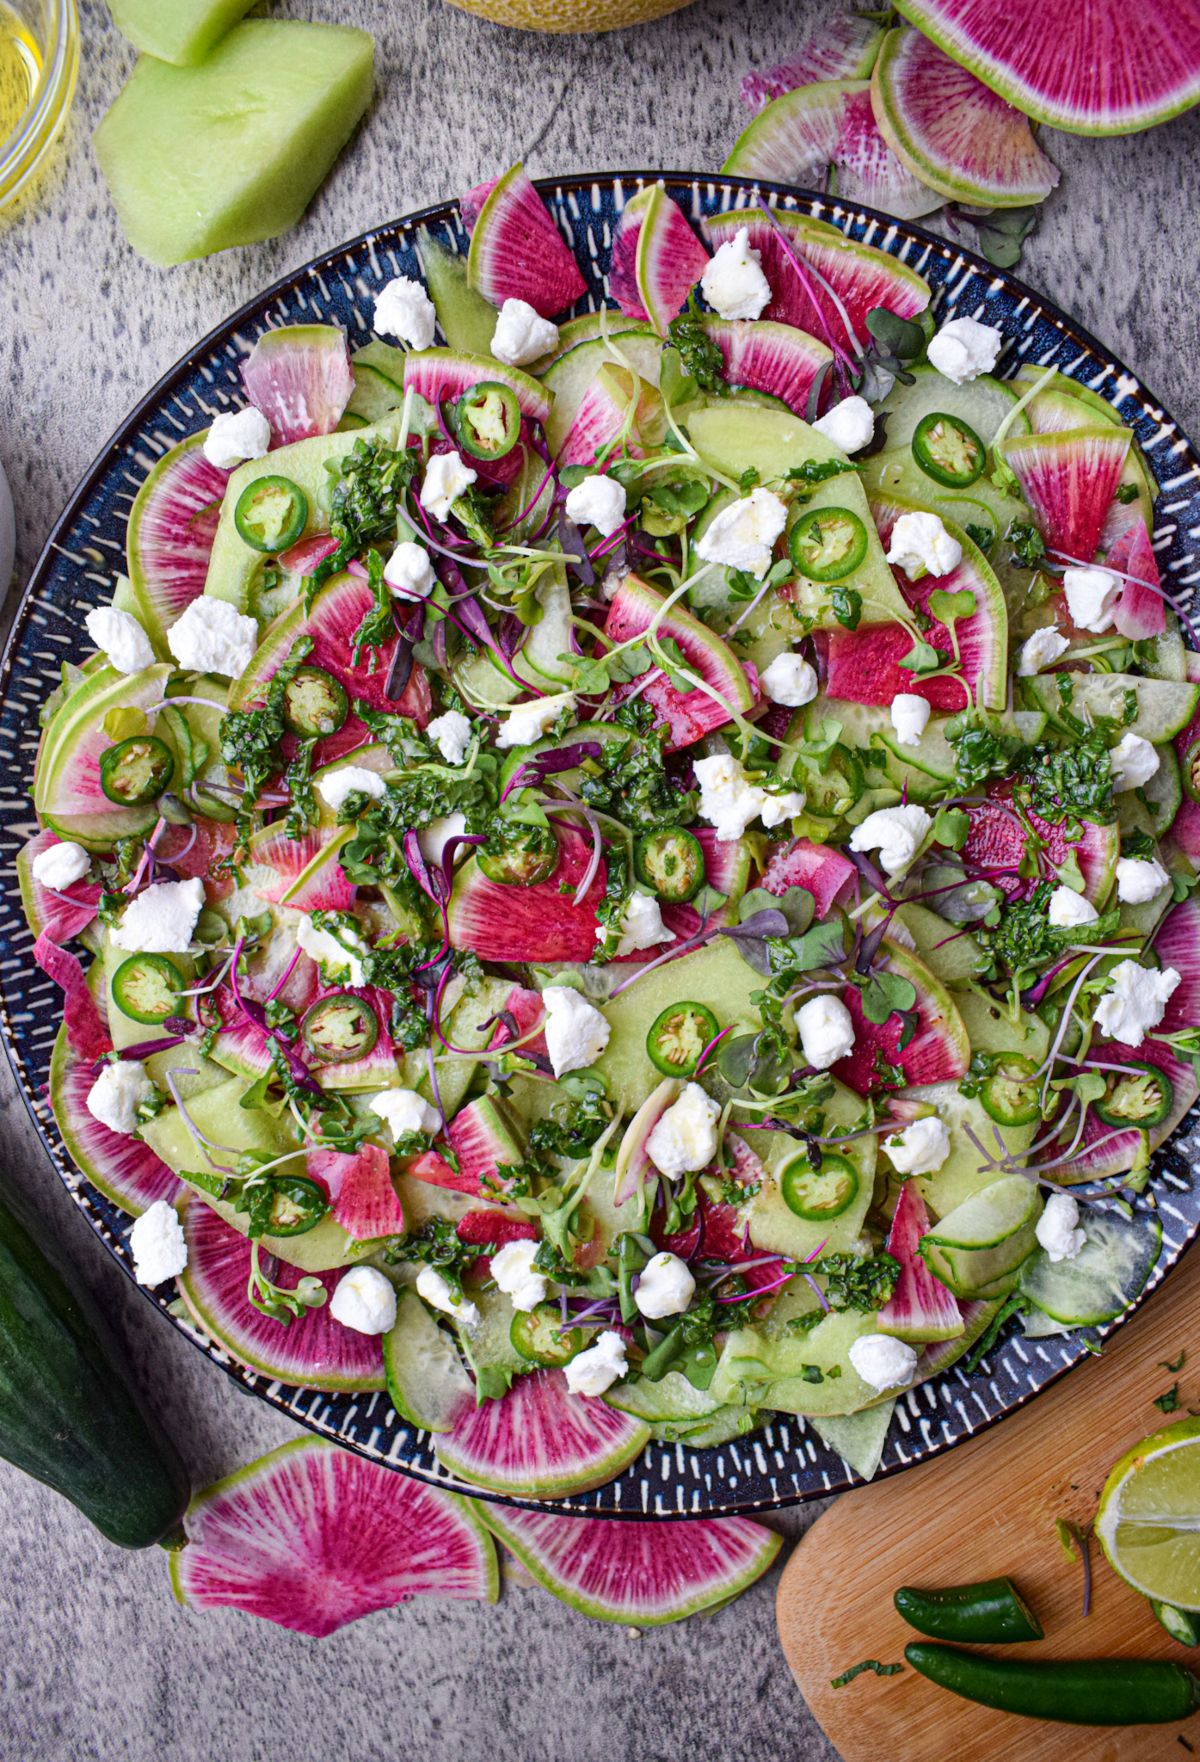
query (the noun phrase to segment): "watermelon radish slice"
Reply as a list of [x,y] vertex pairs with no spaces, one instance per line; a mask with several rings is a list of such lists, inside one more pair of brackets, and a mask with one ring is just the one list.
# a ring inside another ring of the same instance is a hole
[[233,1608],[320,1639],[365,1615],[405,1603],[418,1595],[495,1602],[500,1589],[494,1545],[468,1500],[417,1481],[323,1440],[298,1438],[194,1496],[185,1519],[187,1544],[170,1555],[171,1585],[179,1602],[195,1609]]
[[773,298],[760,317],[788,323],[833,346],[847,347],[866,346],[871,340],[865,322],[867,313],[878,306],[910,320],[928,308],[931,290],[922,277],[881,250],[848,240],[835,226],[807,217],[779,211],[774,217],[785,236],[781,238],[762,209],[746,209],[711,217],[704,225],[714,250],[746,226],[751,248],[759,253]]
[[839,198],[849,203],[863,203],[905,219],[918,218],[941,206],[943,197],[928,188],[896,157],[875,122],[868,81],[833,80],[816,82],[785,94],[768,105],[744,130],[722,168],[724,172],[824,190],[832,177]]
[[1091,563],[1099,544],[1105,521],[1119,485],[1133,436],[1126,429],[1110,428],[1077,429],[1061,434],[1032,434],[1012,436],[1002,444],[1004,462],[1014,474],[1048,548],[1083,563]]
[[516,1240],[538,1240],[538,1229],[532,1221],[518,1214],[491,1209],[467,1211],[456,1225],[456,1233],[461,1241],[477,1245],[495,1245],[499,1247]]
[[467,269],[468,283],[498,308],[509,298],[524,299],[547,319],[569,307],[586,292],[586,284],[573,255],[520,162],[493,184],[477,209],[471,191],[463,206],[463,217],[471,235]]
[[552,406],[552,396],[540,382],[521,370],[488,358],[440,347],[407,354],[404,367],[404,388],[414,390],[435,409],[446,403],[453,403],[468,390],[485,380],[503,383],[513,391],[523,415],[544,424]]
[[71,822],[88,822],[117,836],[150,829],[158,815],[155,808],[115,808],[102,789],[100,778],[100,759],[113,743],[103,724],[111,709],[148,710],[161,701],[172,668],[161,663],[130,677],[118,676],[106,667],[89,676],[64,703],[47,729],[35,772],[34,803],[40,815]]
[[751,111],[757,112],[785,93],[815,82],[835,80],[860,80],[869,78],[884,34],[882,27],[866,15],[852,12],[822,23],[819,33],[807,41],[794,59],[762,71],[753,71],[744,76],[740,88],[743,101]]
[[516,1039],[524,1043],[516,1050],[545,1055],[547,1050],[544,1034],[536,1034],[530,1039],[524,1039],[543,1020],[544,1008],[540,992],[520,985],[514,985],[508,995],[502,1013],[512,1017],[515,1033],[506,1021],[497,1021],[489,1045],[489,1049],[501,1049]]
[[[178,1281],[181,1296],[194,1322],[238,1363],[283,1384],[325,1390],[367,1390],[385,1387],[380,1339],[355,1332],[332,1320],[327,1306],[309,1309],[287,1326],[255,1309],[247,1299],[251,1243],[201,1200],[190,1196],[182,1210],[189,1265]],[[270,1276],[282,1288],[291,1289],[302,1276],[298,1270],[277,1261]],[[316,1274],[331,1296],[342,1274],[338,1270]],[[270,1257],[263,1264],[271,1271]]]
[[523,1149],[497,1102],[489,1097],[479,1097],[459,1110],[447,1126],[446,1137],[455,1155],[464,1185],[458,1190],[467,1191],[478,1197],[495,1192],[500,1180],[498,1164],[514,1164],[522,1159]]
[[851,1053],[832,1067],[832,1075],[863,1096],[883,1088],[876,1061],[900,1067],[906,1087],[959,1079],[965,1074],[972,1053],[966,1028],[948,992],[930,970],[911,953],[886,939],[881,948],[885,969],[908,979],[916,988],[917,1029],[902,1050],[903,1024],[895,1014],[882,1024],[870,1023],[863,1012],[860,990],[852,985],[841,994],[855,1024],[855,1044]]
[[102,886],[98,882],[79,881],[62,891],[48,889],[34,877],[32,865],[37,856],[61,840],[48,829],[39,833],[25,844],[17,855],[16,865],[23,906],[30,929],[35,938],[45,935],[49,940],[60,944],[70,940],[95,919]]
[[623,314],[632,319],[645,322],[648,317],[638,284],[637,273],[638,244],[647,212],[657,185],[640,191],[627,202],[613,232],[608,278],[609,291]]
[[112,1049],[111,1038],[79,959],[43,934],[34,942],[33,960],[62,991],[64,996],[63,1024],[71,1053],[90,1064]]
[[135,1217],[161,1198],[173,1203],[182,1189],[177,1176],[139,1137],[111,1132],[87,1110],[86,1099],[97,1075],[91,1062],[71,1054],[65,1026],[56,1039],[49,1071],[48,1096],[61,1137],[71,1159],[91,1184],[122,1209]]
[[490,1530],[546,1590],[591,1618],[643,1627],[671,1623],[739,1596],[769,1568],[782,1544],[782,1538],[749,1518],[638,1523],[609,1518],[584,1518],[486,1505],[479,1512]]
[[570,1395],[563,1372],[547,1370],[519,1377],[502,1398],[463,1406],[450,1431],[435,1436],[434,1449],[444,1468],[460,1480],[502,1494],[550,1499],[590,1490],[612,1480],[638,1456],[650,1437],[648,1428],[598,1399]]
[[321,1183],[330,1195],[332,1216],[353,1240],[362,1241],[405,1233],[405,1220],[402,1205],[391,1180],[388,1154],[381,1146],[366,1142],[351,1154],[326,1149],[310,1150],[306,1160],[306,1172]]
[[1019,206],[1043,201],[1059,181],[1059,171],[1037,145],[1026,117],[917,31],[904,28],[887,33],[873,71],[871,93],[877,125],[894,153],[921,181],[950,200],[988,207]]
[[623,213],[613,238],[610,288],[625,315],[648,320],[663,336],[703,274],[710,258],[682,212],[659,183],[636,195]]
[[404,1174],[423,1183],[475,1197],[479,1196],[478,1180],[471,1176],[464,1175],[434,1151],[427,1151],[404,1163]]
[[203,430],[171,449],[156,463],[141,486],[130,512],[127,534],[127,563],[141,621],[161,653],[166,631],[203,590],[222,502],[230,473],[209,463],[202,449],[208,430]]
[[[1008,686],[1008,632],[1007,609],[1002,588],[982,553],[962,530],[949,521],[945,528],[962,545],[963,557],[957,569],[942,577],[927,576],[914,583],[897,567],[893,572],[904,599],[930,623],[921,629],[924,639],[950,656],[953,647],[949,630],[929,612],[929,599],[934,592],[971,592],[977,609],[955,623],[962,675],[943,675],[925,679],[900,665],[912,648],[912,637],[900,624],[862,624],[854,632],[840,627],[815,633],[814,641],[827,669],[825,688],[829,696],[852,702],[886,706],[900,691],[922,696],[939,712],[957,713],[974,701],[995,711],[1005,708]],[[872,509],[882,544],[886,549],[895,520],[908,504],[872,500]]]
[[333,432],[344,413],[355,384],[345,333],[337,326],[307,325],[268,330],[260,337],[242,367],[242,380],[248,399],[269,420],[275,447]]
[[811,389],[816,378],[832,364],[833,353],[815,338],[789,325],[772,321],[726,320],[711,318],[705,320],[706,335],[720,348],[724,361],[724,377],[731,385],[753,388],[778,398],[799,416],[808,414]]
[[282,895],[282,903],[306,912],[318,910],[344,910],[352,903],[357,891],[354,883],[350,882],[341,866],[340,855],[355,833],[353,827],[346,827],[320,845],[309,861],[296,875]]
[[1162,584],[1154,550],[1144,521],[1138,516],[1111,546],[1105,558],[1107,564],[1131,577],[1123,586],[1113,610],[1113,624],[1120,634],[1131,640],[1144,640],[1160,634],[1166,629],[1166,606],[1162,593],[1153,591]]
[[[1026,849],[1025,831],[1006,803],[1003,791],[997,791],[992,800],[965,808],[971,822],[961,856],[972,871],[1013,897],[1025,892],[1029,884],[1016,874]],[[1022,810],[1042,845],[1048,862],[1056,868],[1065,863],[1072,851],[1077,857],[1087,899],[1097,905],[1106,900],[1111,889],[1119,848],[1118,829],[1082,821],[1082,837],[1072,845],[1067,842],[1063,825],[1050,823],[1028,810]]]
[[606,452],[616,441],[623,439],[626,453],[631,457],[643,457],[642,433],[659,415],[661,407],[656,388],[617,365],[607,364],[601,367],[583,394],[577,410],[556,452],[556,463],[560,470],[571,465],[593,466],[599,453]]
[[514,962],[588,962],[595,950],[596,911],[605,893],[606,868],[602,862],[582,901],[575,904],[573,894],[585,877],[591,858],[590,842],[573,830],[560,826],[555,829],[560,849],[560,864],[546,881],[519,887],[488,880],[472,857],[456,874],[448,914],[451,947],[472,950],[481,961]]
[[916,1179],[903,1181],[885,1248],[899,1262],[900,1271],[892,1297],[878,1313],[877,1324],[881,1332],[895,1335],[911,1342],[926,1342],[954,1338],[964,1331],[958,1299],[930,1273],[918,1249],[919,1240],[930,1228],[928,1212]]
[[795,838],[772,848],[763,873],[761,885],[774,895],[780,896],[791,886],[801,886],[813,895],[817,919],[825,918],[836,903],[840,903],[857,872],[852,862],[838,850],[813,843],[804,838]]
[[[1154,951],[1163,968],[1174,967],[1183,979],[1168,1002],[1157,1034],[1168,1035],[1193,1026],[1200,1016],[1200,903],[1193,897],[1171,908],[1154,940]],[[1100,1063],[1153,1063],[1165,1072],[1173,1086],[1173,1103],[1167,1117],[1150,1132],[1151,1149],[1156,1149],[1176,1129],[1198,1097],[1198,1084],[1190,1062],[1181,1062],[1170,1047],[1151,1035],[1135,1050],[1116,1042],[1093,1042],[1092,1054]],[[1054,1179],[1070,1182],[1093,1180],[1130,1168],[1141,1141],[1138,1131],[1116,1132],[1089,1112],[1082,1145],[1070,1162],[1054,1168]]]
[[1200,8],[1191,0],[1159,10],[1140,8],[1133,15],[1123,0],[1097,0],[1048,10],[1041,0],[1009,0],[1002,8],[972,0],[900,0],[899,11],[954,59],[1034,120],[1074,133],[1103,135],[1136,132],[1171,118],[1200,100]]
[[[284,901],[306,911],[318,909],[342,910],[353,901],[355,890],[336,866],[336,851],[333,856],[336,876],[342,876],[339,884],[334,875],[327,875],[320,898],[307,898],[301,879],[309,874],[333,844],[340,849],[343,838],[331,839],[326,829],[308,829],[298,838],[290,837],[283,822],[277,822],[255,833],[250,844],[251,860],[256,870],[252,883],[258,896],[272,904]],[[291,897],[297,887],[301,888],[302,898]]]
[[682,693],[661,672],[647,685],[641,680],[633,682],[643,699],[654,708],[658,720],[668,727],[667,751],[679,750],[755,707],[756,692],[747,671],[727,645],[686,609],[676,604],[664,617],[658,617],[666,597],[631,573],[624,578],[610,606],[603,633],[613,645],[643,635],[657,619],[657,636],[675,641],[689,666],[716,695],[697,687]]

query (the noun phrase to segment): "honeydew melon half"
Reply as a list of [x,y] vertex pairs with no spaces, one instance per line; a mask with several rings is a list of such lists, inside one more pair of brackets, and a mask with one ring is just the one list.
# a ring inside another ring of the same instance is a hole
[[[153,263],[166,266],[277,236],[298,222],[369,103],[372,91],[374,42],[367,32],[347,27],[278,19],[253,19],[235,26],[197,66],[180,67],[143,55],[94,136],[95,153],[131,245]],[[170,6],[154,6],[155,16],[174,12]]]

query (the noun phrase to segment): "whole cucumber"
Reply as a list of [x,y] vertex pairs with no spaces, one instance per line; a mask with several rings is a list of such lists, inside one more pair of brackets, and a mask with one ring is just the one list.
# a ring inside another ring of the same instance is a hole
[[122,1362],[122,1354],[102,1315],[83,1291],[69,1285],[22,1220],[0,1199],[0,1456],[64,1495],[112,1542],[134,1548],[151,1546],[178,1525],[190,1497],[189,1477],[174,1447],[145,1408]]

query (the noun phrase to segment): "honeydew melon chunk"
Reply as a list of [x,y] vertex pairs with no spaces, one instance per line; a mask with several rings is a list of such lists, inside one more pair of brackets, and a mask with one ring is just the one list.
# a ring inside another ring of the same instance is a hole
[[894,1397],[854,1414],[811,1419],[812,1428],[827,1448],[835,1452],[850,1469],[866,1481],[870,1481],[878,1470],[897,1402]]
[[615,1385],[605,1396],[606,1402],[619,1410],[651,1423],[671,1422],[686,1423],[705,1419],[719,1411],[722,1405],[707,1391],[695,1388],[681,1372],[669,1371],[661,1379],[653,1381],[638,1377]]
[[234,516],[237,502],[248,485],[264,476],[284,475],[306,492],[309,508],[304,537],[329,531],[332,495],[337,479],[327,467],[345,457],[359,441],[367,443],[377,440],[390,447],[398,444],[402,419],[398,411],[369,426],[348,432],[317,436],[275,450],[262,459],[244,462],[231,474],[219,520],[204,592],[247,611],[252,588],[267,559],[246,542],[237,531]]
[[974,976],[987,962],[979,943],[968,927],[954,925],[929,908],[915,902],[901,904],[894,917],[911,934],[917,955],[944,984],[951,985]]
[[[988,1115],[977,1097],[965,1097],[956,1084],[940,1084],[908,1089],[903,1098],[906,1104],[931,1108],[947,1127],[950,1142],[948,1156],[937,1171],[916,1178],[920,1191],[935,1218],[943,1217],[996,1179],[996,1169],[988,1164],[988,1157],[1016,1156],[1026,1150],[1038,1132],[1038,1124],[999,1127]],[[984,1146],[987,1156],[982,1155],[974,1139]],[[1031,1046],[1024,1056],[1037,1057]]]
[[1037,1186],[1022,1175],[1010,1175],[990,1183],[945,1214],[920,1243],[920,1252],[931,1272],[958,1297],[1001,1296],[1015,1285],[1020,1266],[1036,1248],[1036,1226],[1043,1207]]
[[[689,438],[703,460],[737,481],[748,469],[756,469],[764,486],[805,462],[844,461],[846,456],[832,442],[791,413],[746,403],[738,397],[690,413],[686,424]],[[863,623],[906,620],[910,612],[897,587],[874,525],[859,474],[850,470],[816,486],[796,515],[824,507],[843,506],[861,518],[867,533],[867,552],[861,565],[838,586],[852,587],[863,595]],[[837,625],[825,590],[817,583],[797,584],[798,598],[792,603],[795,611],[820,628]]]
[[[722,1351],[709,1392],[729,1403],[768,1408],[805,1416],[839,1416],[858,1412],[881,1400],[881,1393],[856,1374],[848,1354],[855,1341],[878,1331],[876,1315],[850,1311],[835,1311],[799,1337],[774,1330],[775,1316],[784,1306],[788,1292],[762,1331],[747,1327],[730,1334]],[[822,1381],[811,1381],[805,1372],[814,1368],[822,1373]]]
[[[97,158],[131,245],[154,264],[171,265],[279,235],[298,221],[371,100],[374,44],[368,33],[349,27],[257,18],[234,27],[199,66],[176,67],[144,55],[93,137]],[[155,14],[174,12],[172,6],[154,5]]]
[[467,283],[467,257],[455,255],[426,233],[420,239],[418,253],[428,292],[436,311],[439,324],[450,349],[489,357],[498,314],[496,310],[484,296]]
[[254,0],[109,0],[109,9],[117,29],[141,53],[175,65],[193,65],[204,60],[220,40],[249,10]]

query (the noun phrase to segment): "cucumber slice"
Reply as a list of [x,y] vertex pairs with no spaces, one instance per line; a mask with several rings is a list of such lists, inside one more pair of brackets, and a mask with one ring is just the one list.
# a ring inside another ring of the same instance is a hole
[[[1125,729],[1157,745],[1166,742],[1180,732],[1194,716],[1200,696],[1200,685],[1178,681],[1146,678],[1132,675],[1091,673],[1072,675],[1074,690],[1069,708],[1076,716],[1086,709],[1094,716],[1122,717],[1128,691],[1136,695],[1137,711],[1134,721]],[[1052,721],[1060,718],[1063,708],[1055,675],[1039,675],[1022,682],[1032,706],[1045,711]]]
[[992,1183],[949,1212],[920,1242],[919,1249],[931,1273],[959,1297],[1001,1296],[1016,1285],[1018,1270],[1036,1248],[1036,1225],[1043,1205],[1037,1187],[1018,1174]]
[[1021,1267],[1019,1289],[1040,1312],[1057,1323],[1069,1326],[1094,1326],[1115,1319],[1140,1295],[1160,1253],[1162,1233],[1160,1219],[1140,1212],[1129,1220],[1120,1213],[1086,1208],[1081,1219],[1087,1240],[1077,1257],[1053,1263],[1041,1249]]
[[432,1432],[448,1431],[460,1406],[474,1398],[473,1385],[448,1334],[436,1323],[414,1291],[401,1292],[396,1323],[383,1340],[383,1355],[388,1394],[397,1411],[410,1423]]
[[[1018,394],[1005,382],[986,374],[958,386],[926,364],[911,368],[912,384],[897,382],[882,404],[882,414],[886,419],[889,450],[910,447],[917,425],[929,414],[945,413],[968,425],[990,449],[993,435],[1010,414]],[[1030,425],[1026,412],[1019,413],[1008,432],[1028,433]],[[921,478],[935,490],[941,487],[921,472]]]
[[763,1420],[755,1410],[731,1405],[717,1408],[709,1418],[698,1422],[676,1422],[667,1420],[649,1423],[650,1436],[655,1440],[668,1443],[679,1443],[690,1449],[704,1449],[713,1448],[750,1434],[762,1425]]
[[876,1316],[852,1311],[833,1312],[805,1334],[797,1336],[743,1328],[728,1337],[711,1386],[711,1394],[727,1403],[774,1409],[808,1417],[856,1413],[882,1399],[878,1391],[858,1376],[849,1360],[849,1349],[857,1339],[878,1330]]

